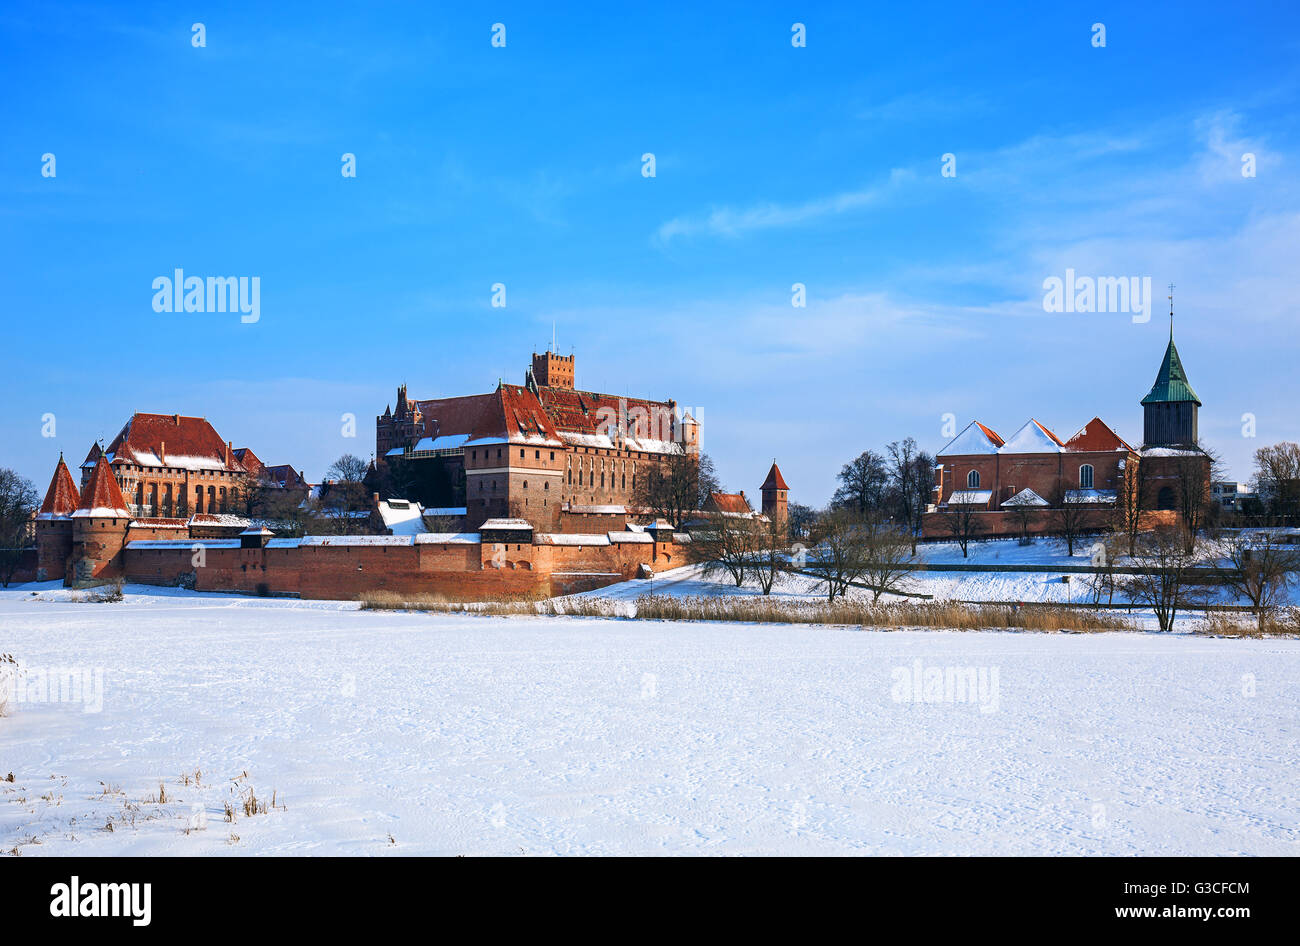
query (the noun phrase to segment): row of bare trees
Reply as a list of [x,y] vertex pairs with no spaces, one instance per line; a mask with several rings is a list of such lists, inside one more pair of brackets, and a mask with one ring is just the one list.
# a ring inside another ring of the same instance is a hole
[[870,590],[875,601],[883,594],[902,592],[906,577],[918,560],[913,548],[915,538],[875,511],[862,514],[850,507],[832,507],[818,515],[808,535],[809,544],[791,542],[779,521],[760,516],[710,514],[700,528],[692,532],[693,553],[707,574],[724,574],[739,587],[752,580],[765,596],[770,593],[784,573],[797,573],[814,578],[830,602],[856,585]]

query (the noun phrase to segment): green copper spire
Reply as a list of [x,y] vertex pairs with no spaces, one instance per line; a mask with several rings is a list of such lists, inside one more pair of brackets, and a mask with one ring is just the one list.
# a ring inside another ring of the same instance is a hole
[[1171,314],[1170,339],[1156,380],[1150,392],[1140,401],[1144,405],[1156,403],[1191,401],[1201,406],[1201,402],[1189,383],[1173,338],[1172,311]]

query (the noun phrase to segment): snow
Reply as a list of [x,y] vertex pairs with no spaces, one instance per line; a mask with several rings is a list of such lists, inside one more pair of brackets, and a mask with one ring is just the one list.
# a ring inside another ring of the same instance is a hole
[[95,508],[85,509],[79,508],[71,513],[71,518],[93,518],[97,517],[120,518],[130,519],[132,516],[130,512],[124,508],[104,507],[93,507]]
[[402,500],[379,501],[378,512],[386,528],[396,535],[413,535],[424,531],[421,508],[418,504]]
[[328,536],[314,535],[304,537],[298,540],[299,546],[351,546],[355,547],[370,546],[410,546],[415,544],[416,535],[348,535]]
[[1117,490],[1091,489],[1078,489],[1076,490],[1068,490],[1065,495],[1067,502],[1081,504],[1085,503],[1108,504],[1114,504],[1117,500]]
[[994,454],[998,452],[998,447],[985,433],[977,422],[972,422],[948,444],[938,452],[938,456],[952,456]]
[[486,521],[480,526],[480,530],[532,530],[532,524],[526,520],[517,518],[494,518]]
[[992,490],[965,489],[952,491],[948,501],[948,505],[965,505],[969,504],[980,505],[986,505],[992,497]]
[[1060,453],[1066,451],[1041,424],[1035,420],[1031,419],[1009,438],[997,452],[1005,454],[1017,454]]
[[611,544],[609,534],[552,533],[536,535],[537,544],[563,546],[607,546]]
[[[242,545],[238,539],[191,539],[182,541],[172,540],[134,540],[126,543],[125,548],[129,550],[147,551],[152,550],[164,550],[191,549],[196,546],[200,546],[206,549],[238,549]],[[295,546],[299,540],[292,540]]]
[[[15,782],[0,784],[0,844],[29,856],[757,854],[1300,855],[1300,781],[1294,761],[1300,702],[1300,641],[1199,639],[1187,635],[876,632],[852,628],[668,623],[572,618],[510,618],[359,611],[352,605],[129,589],[123,604],[72,603],[45,585],[0,592],[5,645],[27,669],[70,667],[102,673],[102,712],[85,712],[87,703],[21,702],[0,723],[3,766]],[[918,670],[982,672],[987,687],[977,702],[915,702],[905,690]],[[221,805],[246,783],[284,808],[224,823]],[[163,782],[170,802],[147,802]],[[201,769],[198,787],[178,777]]]
[[1017,506],[1029,506],[1042,507],[1050,504],[1031,488],[1025,488],[1001,504],[1002,507]]
[[420,533],[414,537],[415,544],[480,544],[480,533],[473,533]]

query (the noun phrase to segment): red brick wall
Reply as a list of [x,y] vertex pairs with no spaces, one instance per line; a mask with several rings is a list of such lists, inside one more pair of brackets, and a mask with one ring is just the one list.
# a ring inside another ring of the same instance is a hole
[[122,554],[127,580],[172,585],[182,575],[194,572],[199,591],[233,591],[256,594],[265,586],[266,592],[324,599],[351,600],[368,591],[386,590],[400,593],[442,595],[451,600],[479,600],[570,593],[636,577],[643,562],[661,571],[684,563],[686,547],[666,542],[575,546],[457,543],[441,545],[315,545],[287,548],[245,549],[208,548],[204,566],[195,568],[189,548],[129,549]]

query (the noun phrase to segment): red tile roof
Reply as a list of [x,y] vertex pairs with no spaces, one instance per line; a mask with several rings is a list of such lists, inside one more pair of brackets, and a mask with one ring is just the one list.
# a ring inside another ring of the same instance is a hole
[[784,479],[775,461],[774,461],[770,470],[766,478],[761,487],[762,490],[776,489],[777,490],[790,490]]
[[561,432],[594,435],[608,432],[605,427],[624,410],[629,431],[635,438],[668,439],[673,435],[674,412],[672,403],[550,387],[539,387],[536,393],[527,386],[502,384],[491,394],[416,401],[427,436],[469,435],[474,438],[528,439],[540,437],[557,441]]
[[1094,417],[1064,445],[1068,450],[1078,452],[1108,452],[1122,450],[1137,452],[1098,417]]
[[990,428],[975,420],[976,424],[993,443],[999,448],[1005,444],[1003,438]]
[[173,466],[179,468],[217,468],[239,472],[243,470],[233,458],[227,461],[227,444],[205,418],[136,412],[104,452],[113,455],[113,463],[132,463],[144,466]]
[[90,479],[82,493],[76,512],[83,515],[106,515],[117,512],[119,518],[129,518],[130,514],[127,508],[125,500],[107,461],[101,456],[97,462]]
[[709,498],[709,503],[716,511],[724,513],[748,513],[752,510],[743,494],[729,494],[718,492],[712,492]]
[[79,506],[79,491],[61,454],[39,514],[45,516],[68,516]]

